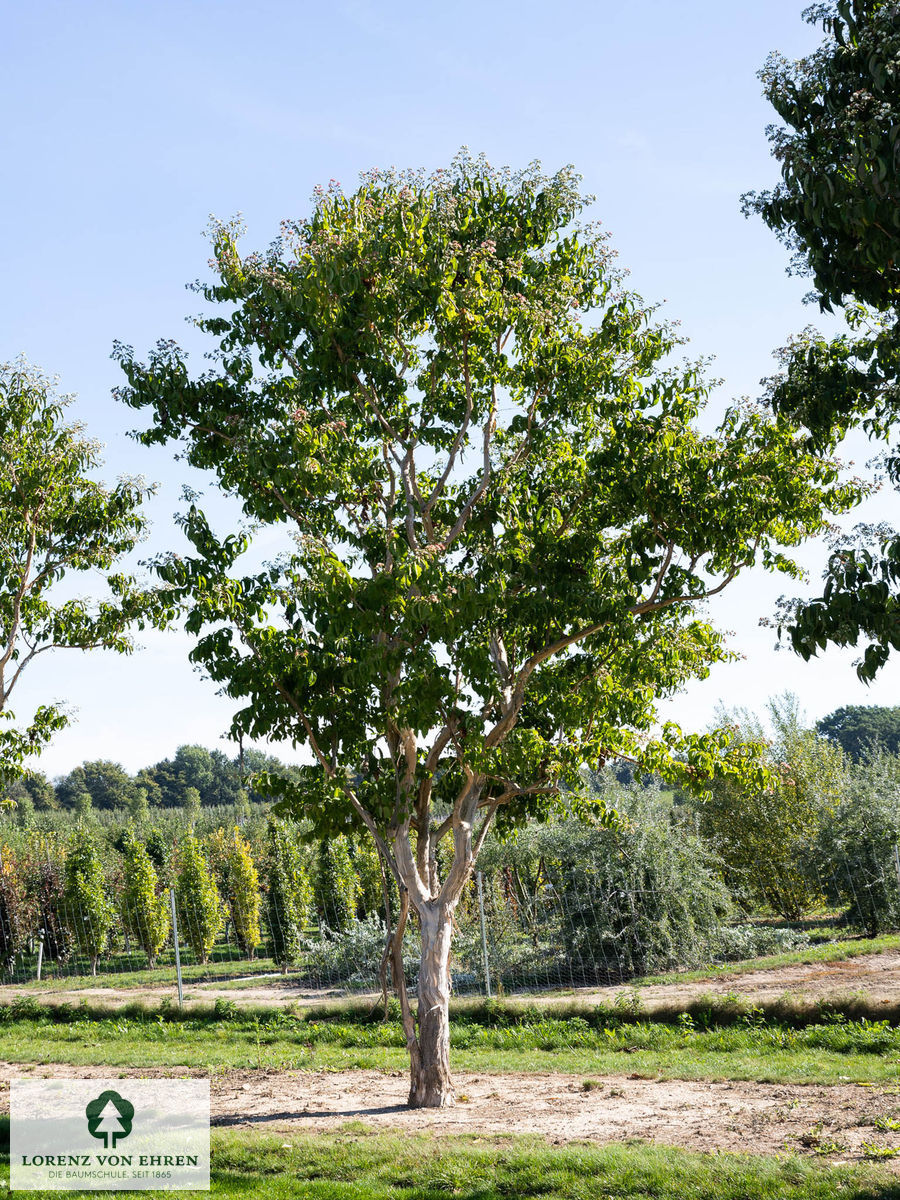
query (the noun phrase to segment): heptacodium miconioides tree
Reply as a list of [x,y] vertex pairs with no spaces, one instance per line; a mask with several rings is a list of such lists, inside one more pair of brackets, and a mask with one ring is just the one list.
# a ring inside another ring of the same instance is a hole
[[[284,808],[312,819],[319,837],[367,828],[401,891],[390,951],[411,1059],[411,1105],[451,1103],[448,1012],[452,915],[492,822],[507,828],[572,803],[583,767],[623,753],[681,780],[730,765],[724,737],[686,735],[671,724],[653,738],[657,701],[729,654],[700,608],[752,563],[793,573],[783,549],[816,532],[858,497],[829,461],[804,451],[790,422],[743,405],[729,409],[716,433],[700,433],[696,419],[707,392],[698,367],[665,365],[677,336],[623,286],[600,231],[577,220],[585,202],[569,169],[547,178],[535,166],[515,175],[464,155],[434,176],[372,172],[351,195],[334,185],[317,193],[311,217],[287,224],[268,252],[241,257],[233,225],[213,227],[215,282],[199,289],[218,309],[198,321],[216,343],[212,370],[193,378],[177,345],[161,342],[144,364],[120,345],[124,402],[153,414],[145,443],[180,439],[191,464],[211,470],[254,522],[288,527],[291,547],[267,569],[241,572],[246,533],[217,537],[195,502],[182,520],[194,552],[157,564],[199,640],[192,656],[230,696],[247,701],[234,718],[236,731],[304,744],[313,758],[299,786],[268,779]],[[416,1015],[406,998],[401,938],[411,908],[422,936]]]

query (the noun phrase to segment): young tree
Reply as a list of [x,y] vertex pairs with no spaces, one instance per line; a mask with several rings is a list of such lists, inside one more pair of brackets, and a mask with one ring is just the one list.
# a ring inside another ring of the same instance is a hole
[[208,862],[196,837],[191,833],[179,846],[175,892],[179,933],[190,945],[198,962],[205,964],[217,937],[224,927],[224,913],[219,893]]
[[35,913],[33,933],[44,936],[44,959],[62,961],[70,955],[72,943],[65,917],[65,848],[45,835],[31,832],[23,865],[23,873],[27,898],[32,905]]
[[33,931],[36,914],[34,904],[27,892],[22,864],[13,854],[10,847],[0,845],[0,969],[12,971],[16,957],[23,951],[29,935]]
[[313,897],[313,890],[299,847],[283,822],[270,815],[267,830],[267,868],[266,872],[267,892],[266,914],[272,943],[272,956],[285,973],[288,966],[298,961],[303,936],[309,920]]
[[65,864],[64,887],[65,916],[73,939],[79,948],[90,959],[92,975],[96,975],[98,959],[106,950],[115,913],[108,897],[105,876],[94,836],[89,826],[80,825],[71,839]]
[[359,877],[355,867],[347,837],[341,835],[323,839],[319,844],[316,865],[316,900],[324,926],[334,932],[344,933],[356,918],[361,889]]
[[[678,779],[710,770],[725,737],[683,734],[672,724],[655,740],[656,701],[729,656],[720,636],[697,611],[752,564],[795,573],[783,546],[797,544],[858,497],[831,462],[804,451],[790,422],[741,405],[729,409],[716,433],[701,433],[695,422],[707,390],[698,367],[661,364],[679,339],[623,286],[601,233],[576,221],[583,204],[574,173],[499,172],[464,155],[434,177],[372,173],[353,194],[319,191],[310,219],[287,223],[271,251],[241,259],[231,225],[212,231],[218,280],[201,291],[223,309],[199,322],[218,342],[218,368],[194,380],[174,343],[160,343],[145,366],[117,347],[127,379],[121,399],[154,415],[145,443],[182,438],[192,465],[213,471],[254,520],[292,527],[291,550],[262,572],[230,577],[249,535],[216,536],[195,503],[182,521],[195,553],[159,562],[160,574],[189,609],[188,629],[201,637],[192,655],[230,696],[248,701],[234,719],[234,734],[305,742],[316,760],[294,781],[272,776],[259,782],[312,822],[319,838],[368,829],[402,894],[390,951],[411,1059],[410,1104],[429,1107],[451,1102],[448,1010],[453,914],[489,829],[547,815],[564,783],[578,784],[580,766],[623,753]],[[411,907],[422,935],[416,1020],[406,995],[401,943]],[[445,838],[452,847],[446,872],[439,871],[438,848]]]
[[[781,164],[782,180],[773,190],[744,197],[745,212],[757,212],[792,252],[791,271],[812,275],[815,297],[824,311],[842,307],[852,329],[831,341],[810,330],[795,338],[784,353],[784,373],[773,381],[771,399],[776,410],[808,425],[812,445],[830,445],[836,428],[844,431],[857,424],[875,438],[888,439],[900,420],[900,153],[897,138],[900,113],[897,61],[900,54],[900,28],[896,0],[840,0],[835,4],[815,4],[805,12],[809,22],[822,24],[827,37],[817,51],[796,62],[772,54],[761,74],[766,94],[782,123],[768,129],[774,156]],[[828,644],[856,645],[860,638],[868,643],[857,674],[870,680],[900,643],[900,539],[895,532],[862,527],[857,538],[844,535],[836,541],[826,569],[823,594],[811,601],[789,605],[785,616],[794,648],[807,660]],[[887,457],[887,475],[896,484],[900,476],[900,449],[894,444]]]
[[188,787],[184,789],[183,798],[183,807],[185,820],[192,831],[201,812],[201,795],[198,789],[194,787]]
[[[124,480],[109,490],[90,477],[99,462],[97,444],[86,439],[80,426],[63,423],[66,400],[56,397],[50,380],[22,362],[0,366],[0,718],[11,721],[10,698],[26,667],[38,655],[56,648],[131,650],[128,628],[153,620],[161,623],[163,607],[148,593],[140,591],[132,577],[113,571],[118,560],[135,547],[146,527],[140,505],[149,491],[140,480]],[[15,777],[27,756],[36,753],[67,720],[60,707],[40,706],[24,728],[0,728],[0,776]],[[107,578],[109,597],[95,603],[80,599],[56,599],[54,589],[65,575],[99,571]]]
[[252,857],[250,844],[235,827],[227,837],[223,838],[223,861],[225,882],[224,895],[239,948],[245,956],[252,958],[261,942],[260,925],[260,911],[261,903],[258,873]]
[[121,911],[125,929],[135,940],[147,956],[149,969],[153,969],[158,955],[170,932],[170,920],[168,898],[159,888],[158,875],[144,845],[134,837],[130,830],[126,830],[122,846],[124,865]]

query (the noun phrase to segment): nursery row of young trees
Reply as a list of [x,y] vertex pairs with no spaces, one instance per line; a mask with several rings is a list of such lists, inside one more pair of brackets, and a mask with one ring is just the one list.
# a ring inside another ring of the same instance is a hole
[[262,945],[282,968],[296,962],[312,926],[320,936],[339,934],[380,901],[381,881],[376,859],[367,849],[339,836],[313,847],[303,846],[295,829],[271,817],[253,830],[253,843],[236,825],[199,836],[189,823],[174,837],[154,827],[137,834],[131,825],[106,827],[83,820],[65,840],[29,827],[0,846],[0,960],[11,970],[19,956],[42,939],[42,959],[62,963],[81,957],[95,975],[100,958],[114,951],[144,955],[146,962],[127,965],[152,967],[172,936],[170,888],[173,897],[180,941],[198,963],[206,963],[215,944],[224,936],[240,957],[253,958]]
[[[846,924],[871,934],[900,927],[900,758],[871,739],[856,745],[856,757],[842,749],[836,734],[806,727],[793,696],[771,702],[768,724],[747,712],[720,715],[737,723],[741,737],[765,742],[777,786],[762,792],[719,783],[705,800],[664,790],[649,776],[622,783],[613,767],[585,781],[617,819],[591,824],[563,818],[487,842],[483,854],[485,912],[492,974],[509,987],[618,980],[649,971],[792,948],[798,935],[757,923],[760,914],[793,923],[812,913],[842,914]],[[67,970],[95,970],[104,956],[126,971],[153,965],[171,940],[170,887],[174,893],[180,940],[197,964],[214,953],[245,960],[262,953],[283,968],[300,963],[330,983],[377,980],[385,943],[384,895],[396,912],[399,896],[368,840],[340,835],[314,842],[309,826],[278,820],[259,805],[237,827],[228,809],[162,810],[138,822],[129,811],[92,812],[69,834],[64,813],[40,813],[29,823],[8,812],[0,830],[0,957],[11,969],[43,931],[43,957]],[[478,977],[483,965],[475,886],[470,884],[457,909],[456,978]],[[884,727],[884,713],[844,712],[839,727]],[[404,946],[405,971],[413,980],[417,967]]]

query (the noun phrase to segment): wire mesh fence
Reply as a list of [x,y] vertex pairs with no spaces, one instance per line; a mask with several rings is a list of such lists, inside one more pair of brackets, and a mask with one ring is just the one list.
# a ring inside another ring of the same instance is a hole
[[[347,837],[309,845],[307,829],[259,816],[239,823],[143,830],[122,822],[0,829],[0,965],[3,983],[52,988],[106,986],[134,993],[174,989],[176,952],[185,984],[251,988],[267,979],[285,980],[308,992],[377,992],[386,938],[383,870],[373,847]],[[884,831],[856,840],[852,855],[834,847],[830,858],[810,853],[801,864],[807,908],[802,922],[752,910],[751,891],[739,868],[728,867],[691,822],[637,807],[622,829],[592,828],[572,820],[533,829],[507,842],[487,843],[478,877],[472,878],[456,911],[451,971],[456,992],[520,991],[621,984],[646,975],[798,949],[851,932],[875,933],[900,927],[900,852]],[[406,982],[415,987],[419,953],[414,923],[404,939]]]

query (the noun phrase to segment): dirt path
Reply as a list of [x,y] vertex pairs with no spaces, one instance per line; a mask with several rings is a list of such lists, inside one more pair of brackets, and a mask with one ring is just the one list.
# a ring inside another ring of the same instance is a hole
[[[890,951],[833,962],[791,966],[731,975],[721,974],[711,979],[669,984],[632,987],[616,986],[575,989],[565,995],[588,1004],[601,1003],[611,1005],[637,991],[647,1011],[733,991],[754,1001],[772,1001],[789,993],[797,999],[817,1000],[865,993],[869,999],[882,1004],[900,1004],[900,951]],[[308,1007],[333,1001],[344,993],[330,989],[314,991],[278,977],[255,984],[235,986],[237,981],[186,985],[185,1002],[209,1004],[219,998],[247,1005]],[[0,1002],[8,1002],[20,994],[50,1002],[76,1004],[85,1001],[116,1006],[131,1002],[158,1003],[165,998],[174,999],[174,984],[169,987],[125,988],[91,987],[41,991],[34,987],[0,986]],[[561,997],[557,994],[527,996],[530,1003],[551,1003]],[[365,997],[375,1003],[378,997],[373,992]]]
[[[787,1151],[820,1156],[829,1163],[856,1161],[866,1156],[865,1143],[900,1151],[900,1089],[858,1086],[798,1086],[729,1082],[694,1082],[611,1076],[593,1078],[588,1089],[580,1078],[559,1074],[458,1075],[456,1082],[460,1101],[454,1108],[438,1111],[410,1111],[405,1107],[406,1075],[400,1072],[292,1072],[240,1070],[210,1076],[214,1125],[275,1131],[288,1139],[293,1132],[337,1129],[349,1122],[361,1122],[368,1128],[397,1132],[538,1134],[557,1144],[575,1140],[606,1142],[635,1138],[702,1151],[725,1150],[768,1154]],[[11,1077],[107,1078],[202,1075],[188,1069],[123,1070],[119,1068],[43,1064],[35,1067],[0,1063],[0,1079],[4,1092]],[[876,1121],[897,1123],[898,1131],[878,1129]]]

